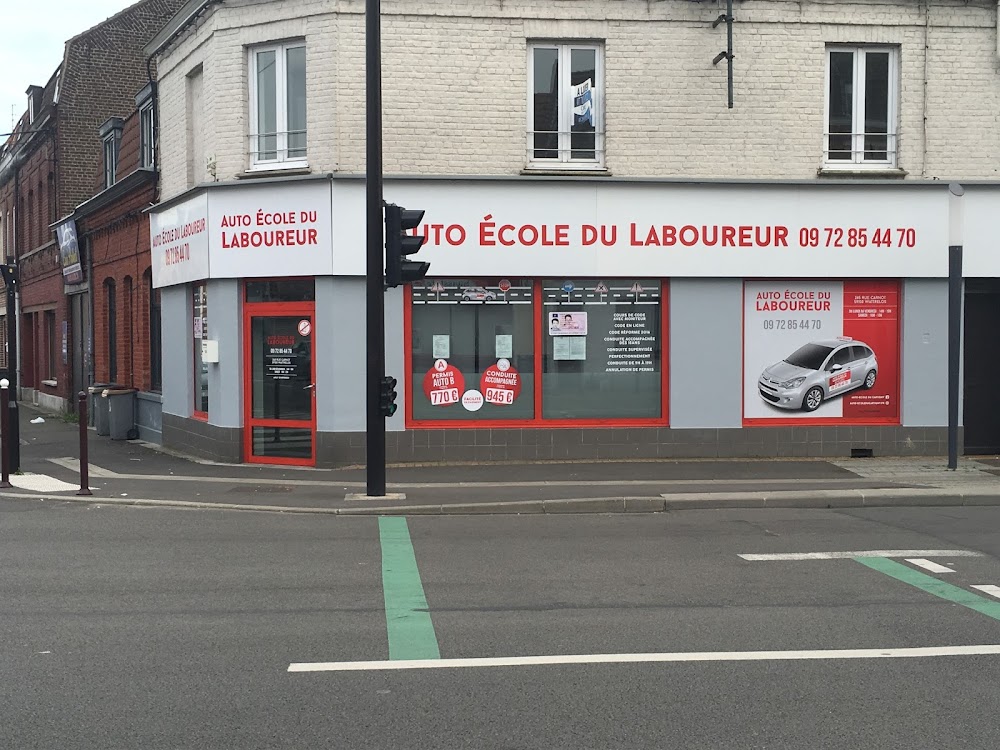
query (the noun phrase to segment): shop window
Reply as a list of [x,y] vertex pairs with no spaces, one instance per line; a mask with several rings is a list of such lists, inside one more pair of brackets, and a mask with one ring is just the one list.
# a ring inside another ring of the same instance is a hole
[[104,285],[106,304],[106,350],[108,354],[108,374],[109,382],[115,382],[118,374],[117,367],[117,312],[116,285],[113,279],[105,279]]
[[46,378],[51,381],[57,380],[58,357],[58,342],[56,332],[56,315],[54,309],[44,312],[45,339],[46,345]]
[[202,341],[209,338],[207,314],[208,310],[207,286],[204,282],[192,285],[192,306],[194,378],[194,411],[196,416],[207,418],[209,407],[208,365],[202,360]]
[[289,163],[292,167],[306,160],[306,49],[303,42],[294,43],[255,47],[250,52],[250,106],[252,129],[249,137],[252,164],[273,167]]
[[249,303],[266,302],[310,302],[315,300],[314,280],[310,279],[295,279],[247,281],[245,287],[245,301]]
[[436,421],[549,423],[618,420],[647,423],[664,419],[662,361],[663,344],[661,282],[653,279],[565,280],[489,279],[435,279],[414,283],[411,290],[410,407],[408,417],[416,423]]
[[659,281],[651,279],[614,279],[596,283],[587,281],[543,280],[541,312],[543,329],[542,390],[543,416],[548,419],[612,418],[621,419],[654,418],[661,416],[661,298]]
[[827,123],[825,159],[826,166],[856,168],[860,166],[895,167],[897,160],[897,123],[896,106],[898,71],[898,50],[894,48],[876,47],[850,47],[830,46],[827,51],[827,82],[826,117]]
[[521,420],[534,418],[534,349],[533,286],[530,280],[447,279],[418,282],[412,285],[412,347],[411,351],[412,417],[416,420]]
[[603,168],[605,154],[603,120],[603,47],[595,44],[541,43],[529,46],[529,125],[528,142],[529,166],[544,168]]

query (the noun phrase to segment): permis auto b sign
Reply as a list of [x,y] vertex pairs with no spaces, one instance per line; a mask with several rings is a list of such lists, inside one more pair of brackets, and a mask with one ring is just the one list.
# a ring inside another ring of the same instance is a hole
[[188,199],[151,211],[151,233],[154,285],[158,287],[210,278],[239,278],[330,275],[333,271],[331,187],[327,180],[311,180],[280,186],[259,185],[210,188]]

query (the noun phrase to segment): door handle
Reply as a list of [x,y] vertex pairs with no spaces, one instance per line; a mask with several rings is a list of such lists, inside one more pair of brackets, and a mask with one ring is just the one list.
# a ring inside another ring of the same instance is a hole
[[309,384],[303,387],[304,390],[313,389],[315,388],[315,384]]

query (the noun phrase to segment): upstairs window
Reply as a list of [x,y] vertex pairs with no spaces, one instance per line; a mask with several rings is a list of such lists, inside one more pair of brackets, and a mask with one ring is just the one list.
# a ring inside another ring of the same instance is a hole
[[304,43],[296,42],[253,48],[250,53],[250,90],[251,132],[249,136],[251,163],[255,166],[299,166],[306,161],[307,128],[306,119],[306,49]]
[[598,44],[539,43],[529,46],[528,166],[546,168],[604,168],[603,91],[603,48]]
[[112,117],[99,128],[99,136],[102,140],[103,158],[104,187],[109,188],[116,182],[117,163],[119,152],[119,147],[123,126],[123,119],[116,117]]
[[140,134],[141,168],[152,168],[155,163],[153,110],[152,101],[141,108],[139,113],[140,123]]
[[895,167],[897,163],[897,120],[898,50],[884,47],[828,47],[826,104],[825,166],[832,168]]

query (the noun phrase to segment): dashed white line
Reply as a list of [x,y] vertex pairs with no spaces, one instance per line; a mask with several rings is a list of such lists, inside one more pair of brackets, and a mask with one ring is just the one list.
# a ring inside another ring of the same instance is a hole
[[948,567],[923,558],[906,558],[906,562],[934,573],[951,573],[955,572],[953,569]]
[[914,558],[945,557],[981,557],[982,553],[966,550],[863,550],[855,551],[792,553],[739,554],[740,558],[750,561],[791,561],[814,560],[847,559],[859,557]]
[[976,589],[990,595],[995,597],[1000,598],[1000,586],[994,585],[972,585],[971,588]]

